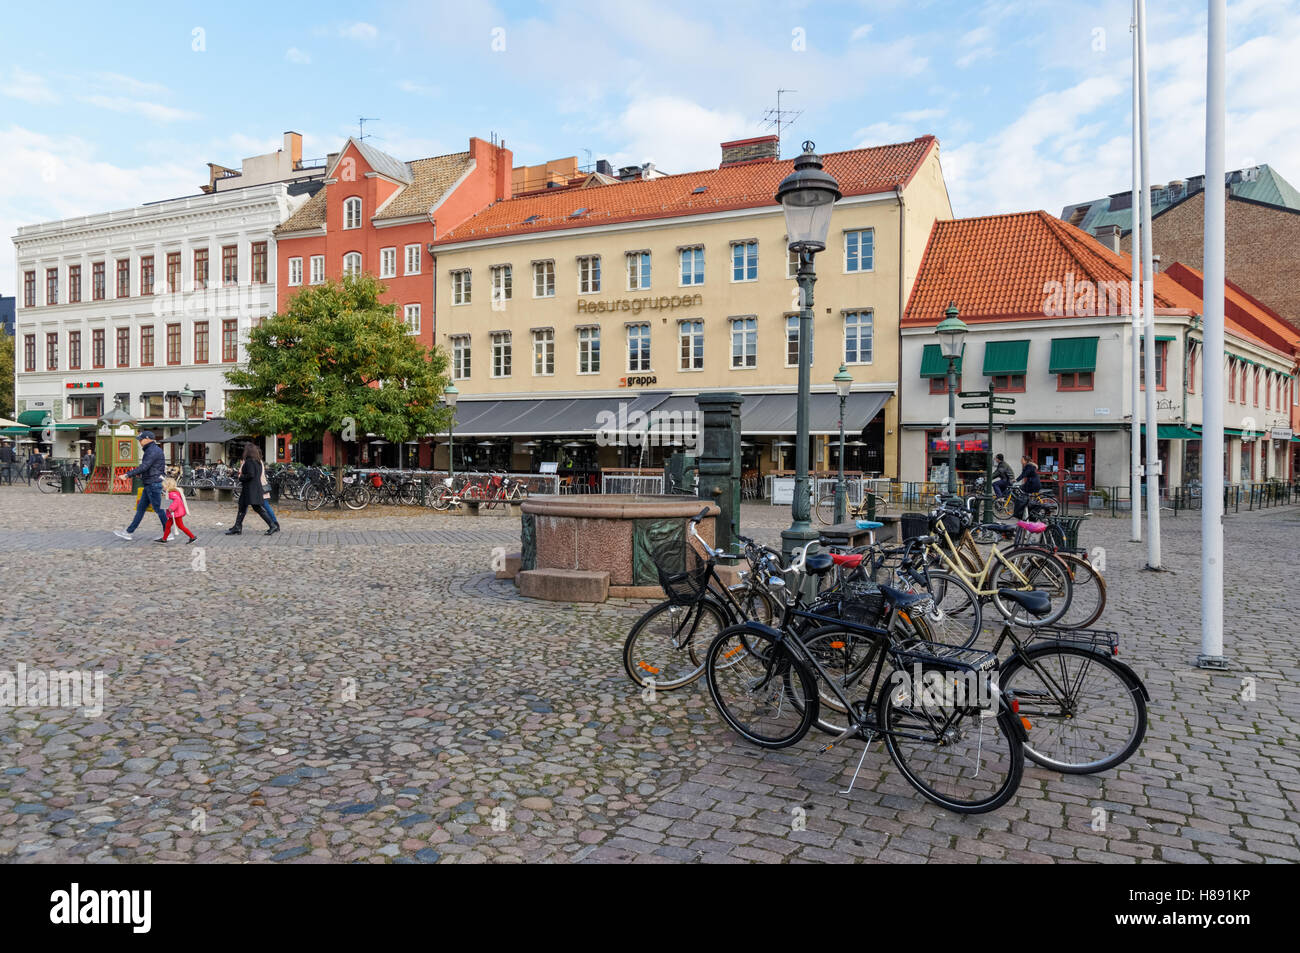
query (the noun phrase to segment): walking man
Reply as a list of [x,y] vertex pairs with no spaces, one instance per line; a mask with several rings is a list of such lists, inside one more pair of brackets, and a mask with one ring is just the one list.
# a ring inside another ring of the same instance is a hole
[[12,485],[13,479],[13,469],[17,462],[17,457],[11,444],[6,440],[0,448],[0,475],[7,484]]
[[165,532],[167,528],[166,512],[163,504],[162,483],[165,467],[163,449],[156,443],[153,432],[146,430],[139,433],[138,438],[142,447],[141,465],[125,473],[127,477],[139,476],[142,483],[142,490],[137,506],[135,516],[126,530],[114,530],[115,535],[128,541],[133,539],[133,534],[141,521],[147,508],[152,506]]

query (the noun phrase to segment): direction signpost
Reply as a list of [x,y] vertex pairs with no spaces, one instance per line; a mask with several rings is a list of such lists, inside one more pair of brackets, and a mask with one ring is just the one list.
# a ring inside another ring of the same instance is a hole
[[957,396],[963,398],[986,398],[982,401],[961,404],[964,409],[987,409],[989,413],[988,418],[988,449],[986,453],[986,491],[984,497],[984,522],[993,522],[993,423],[994,415],[1015,415],[1016,411],[1013,406],[996,406],[1000,405],[1012,405],[1016,402],[1014,398],[997,396],[993,383],[990,380],[989,389],[984,391],[960,391]]

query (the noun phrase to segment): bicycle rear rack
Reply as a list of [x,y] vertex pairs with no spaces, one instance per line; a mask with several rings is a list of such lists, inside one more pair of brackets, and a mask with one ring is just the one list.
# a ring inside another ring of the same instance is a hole
[[898,661],[949,670],[979,672],[988,671],[998,667],[998,658],[995,653],[977,649],[939,643],[925,642],[910,643],[907,647],[893,650]]
[[1108,630],[1063,628],[1058,626],[1043,626],[1033,630],[1034,634],[1033,642],[1051,641],[1066,645],[1074,645],[1099,651],[1108,655],[1117,654],[1119,636],[1117,632]]

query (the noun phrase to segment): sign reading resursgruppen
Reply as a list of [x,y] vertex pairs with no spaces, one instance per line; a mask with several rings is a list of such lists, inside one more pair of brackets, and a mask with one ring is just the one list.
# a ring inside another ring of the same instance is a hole
[[577,311],[582,314],[625,312],[638,315],[644,310],[672,310],[683,307],[693,307],[702,305],[702,293],[695,294],[617,299],[608,301],[600,300],[595,301],[579,300],[577,304]]

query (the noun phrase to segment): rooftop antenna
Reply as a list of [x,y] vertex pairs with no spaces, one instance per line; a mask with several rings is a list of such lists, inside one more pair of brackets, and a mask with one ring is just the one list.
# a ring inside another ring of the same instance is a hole
[[584,147],[582,151],[583,151],[586,157],[587,161],[581,170],[587,174],[595,170],[592,161],[592,150]]
[[359,117],[358,121],[359,125],[359,135],[358,140],[361,141],[367,138],[364,132],[364,123],[369,122],[382,121],[376,117]]
[[780,140],[783,127],[787,128],[792,125],[804,110],[788,110],[782,108],[781,98],[784,93],[794,93],[799,91],[791,89],[777,89],[777,104],[775,109],[769,109],[764,113],[763,122],[770,128],[775,128],[778,141]]

